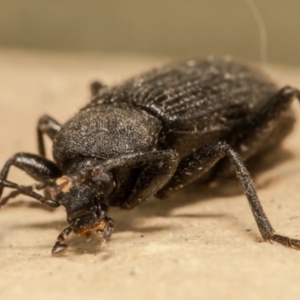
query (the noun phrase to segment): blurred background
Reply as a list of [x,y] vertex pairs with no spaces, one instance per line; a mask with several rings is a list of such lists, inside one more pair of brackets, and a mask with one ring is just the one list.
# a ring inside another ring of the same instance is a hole
[[[36,49],[74,52],[133,53],[171,57],[204,56],[209,54],[222,55],[228,54],[252,61],[261,61],[261,54],[260,31],[255,17],[246,0],[171,0],[153,0],[149,1],[129,0],[123,1],[85,0],[54,0],[50,1],[40,0],[0,0],[0,47]],[[299,27],[300,0],[254,0],[266,27],[268,44],[267,52],[269,62],[273,62],[294,65],[299,65],[300,40]]]

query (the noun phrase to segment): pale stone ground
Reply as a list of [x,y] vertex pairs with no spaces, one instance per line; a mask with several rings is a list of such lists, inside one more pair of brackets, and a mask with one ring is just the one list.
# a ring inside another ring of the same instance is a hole
[[[49,255],[59,230],[65,225],[65,213],[61,208],[54,212],[27,207],[25,197],[15,198],[11,203],[24,199],[22,206],[7,206],[0,210],[0,299],[102,299],[296,299],[300,297],[300,252],[277,245],[262,242],[245,198],[241,193],[237,181],[233,180],[220,182],[216,188],[201,186],[177,194],[168,201],[163,202],[152,200],[132,211],[113,210],[111,214],[117,224],[111,243],[100,249],[95,239],[88,243],[77,237],[70,238],[70,249],[64,257],[54,258]],[[35,125],[39,116],[47,112],[63,123],[88,101],[88,83],[99,78],[110,84],[158,64],[164,60],[130,56],[117,57],[94,55],[53,54],[5,50],[0,50],[0,165],[13,154],[19,151],[36,152]],[[284,142],[283,149],[268,156],[261,165],[271,167],[255,176],[260,198],[273,225],[281,233],[300,238],[300,209],[299,192],[300,158],[299,151],[300,121],[294,131]],[[300,86],[300,71],[281,67],[272,67],[272,74],[280,82]],[[13,170],[9,176],[10,180],[25,184],[33,182],[19,171]],[[300,108],[295,105],[295,109],[300,116]]]

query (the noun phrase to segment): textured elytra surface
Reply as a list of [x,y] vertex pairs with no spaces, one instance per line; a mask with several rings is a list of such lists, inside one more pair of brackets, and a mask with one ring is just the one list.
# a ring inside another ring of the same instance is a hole
[[[103,91],[98,98],[93,101],[90,106],[106,103],[132,102],[136,104],[146,106],[150,111],[157,112],[158,115],[163,115],[163,120],[188,120],[198,118],[206,119],[213,114],[221,120],[221,116],[226,117],[227,114],[232,117],[232,111],[237,112],[239,106],[240,110],[239,115],[250,113],[259,109],[279,88],[265,75],[251,67],[236,62],[230,59],[220,59],[211,57],[205,60],[190,60],[180,63],[168,65],[162,68],[158,68],[142,75],[129,80],[123,84]],[[210,119],[210,122],[214,122],[218,119]]]
[[[205,59],[188,60],[180,63],[170,64],[150,71],[128,80],[121,84],[103,89],[85,109],[101,106],[106,104],[118,107],[125,104],[143,109],[159,119],[162,123],[163,129],[160,147],[174,147],[182,158],[193,151],[207,144],[217,141],[226,141],[234,147],[238,147],[241,139],[251,133],[257,121],[261,108],[278,92],[279,88],[268,76],[255,68],[228,58],[219,58],[209,57]],[[278,127],[270,124],[269,137],[273,130],[277,132],[277,138],[270,142],[270,147],[279,142],[291,130],[294,119],[291,113],[282,113],[280,122],[274,117],[273,123],[278,123]],[[262,141],[258,141],[251,149],[246,149],[245,158],[252,156],[263,146]],[[267,134],[262,134],[263,139],[267,139]]]

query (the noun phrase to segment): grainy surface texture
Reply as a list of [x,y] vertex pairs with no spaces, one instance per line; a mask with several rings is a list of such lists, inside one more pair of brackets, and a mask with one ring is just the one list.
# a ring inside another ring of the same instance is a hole
[[[87,243],[82,238],[71,236],[70,248],[65,256],[56,259],[49,255],[58,232],[66,225],[64,210],[58,209],[54,212],[28,207],[29,200],[22,196],[0,210],[0,299],[7,299],[121,299],[221,299],[297,299],[300,295],[300,252],[279,245],[262,242],[247,202],[235,178],[221,181],[211,187],[196,185],[175,195],[167,201],[152,200],[131,211],[112,210],[111,214],[115,220],[116,228],[110,243],[101,249],[96,238]],[[23,151],[36,153],[36,143],[35,128],[38,117],[46,112],[63,123],[88,101],[88,83],[95,79],[101,79],[109,85],[160,64],[164,60],[129,56],[119,57],[37,53],[31,53],[19,51],[0,50],[0,113],[0,160],[1,166],[14,152]],[[252,168],[261,201],[275,229],[280,233],[300,239],[300,203],[299,198],[300,176],[300,122],[299,118],[294,130],[281,147],[259,161]],[[300,86],[300,70],[281,67],[269,67],[271,74],[279,83]],[[9,180],[29,185],[30,179],[15,169],[10,173]],[[300,117],[300,107],[294,103],[296,114]]]

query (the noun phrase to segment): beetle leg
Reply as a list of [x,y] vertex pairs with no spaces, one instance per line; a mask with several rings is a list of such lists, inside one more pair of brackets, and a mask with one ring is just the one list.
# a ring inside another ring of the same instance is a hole
[[[19,191],[19,194],[23,194],[35,199],[39,201],[43,204],[50,207],[54,208],[60,206],[60,205],[57,201],[50,199],[48,199],[33,191],[32,191],[31,187],[21,186],[17,184],[6,180],[1,180],[0,178],[0,186],[3,187],[11,188],[16,190]],[[0,207],[6,204],[9,199],[9,197],[4,197],[0,202]]]
[[46,134],[52,141],[56,133],[61,130],[61,125],[55,120],[51,117],[47,115],[43,115],[38,121],[37,129],[38,149],[40,155],[44,157],[46,156],[45,151],[45,147],[43,135]]
[[[21,194],[23,194],[23,190],[16,189],[16,190],[11,191],[9,194],[2,198],[0,202],[1,206],[5,205],[8,201],[9,200],[16,197]],[[35,184],[28,186],[23,187],[25,188],[29,191],[37,190],[41,190],[45,188],[47,185],[47,183],[37,183],[39,184]]]
[[177,166],[179,160],[178,156],[176,152],[172,150],[159,150],[161,151],[142,152],[126,154],[121,156],[110,159],[108,159],[103,162],[96,162],[91,166],[87,169],[87,173],[83,172],[83,178],[89,177],[90,178],[96,177],[100,174],[111,170],[115,168],[127,166],[127,167],[132,166],[143,163],[147,164],[148,163],[158,163],[160,166],[165,161],[170,163],[165,166],[171,167],[172,165]]
[[51,252],[52,256],[59,256],[63,255],[66,251],[68,247],[68,245],[64,243],[66,238],[73,230],[73,228],[69,227],[67,227],[58,235],[57,240],[54,246],[53,247]]
[[171,193],[185,187],[199,178],[203,176],[206,172],[210,171],[213,166],[222,158],[227,155],[222,151],[218,151],[219,146],[217,146],[223,142],[215,144],[210,144],[201,148],[197,151],[186,157],[181,160],[177,169],[174,175],[171,179],[162,189],[158,191],[156,195],[160,198],[165,198]]
[[[43,157],[34,154],[26,153],[17,153],[6,162],[3,168],[0,173],[0,180],[4,181],[7,178],[10,167],[14,166],[26,172],[30,176],[40,182],[48,183],[49,179],[53,179],[61,176],[61,172],[58,168],[55,163]],[[0,182],[0,199],[2,194],[4,185]]]
[[159,197],[165,196],[168,192],[176,190],[185,186],[203,175],[206,171],[210,170],[217,161],[227,156],[229,158],[235,169],[237,177],[242,185],[244,192],[247,198],[258,227],[264,240],[274,241],[289,247],[300,249],[300,240],[292,239],[276,234],[269,221],[261,205],[250,175],[238,154],[225,142],[220,142],[215,144],[211,144],[203,148],[182,160],[177,171],[171,180],[162,190],[157,193]]
[[114,227],[114,220],[107,216],[105,216],[105,226],[103,230],[97,230],[96,233],[102,237],[101,245],[104,245],[109,239],[113,231]]
[[179,159],[175,152],[171,151],[161,151],[157,152],[149,153],[147,157],[143,158],[146,164],[143,169],[136,181],[132,191],[128,197],[128,200],[121,205],[123,209],[131,209],[138,205],[152,196],[159,190],[171,179],[175,172],[178,165]]
[[101,174],[119,167],[135,167],[138,165],[143,164],[141,173],[137,179],[133,178],[135,182],[132,192],[129,195],[128,200],[121,205],[122,208],[127,209],[131,209],[155,194],[159,190],[170,180],[175,172],[179,162],[179,158],[176,152],[172,150],[159,150],[161,151],[142,152],[126,154],[124,155],[103,161],[91,160],[89,159],[85,161],[81,171],[73,174],[68,178],[72,184],[89,179],[93,180]]

